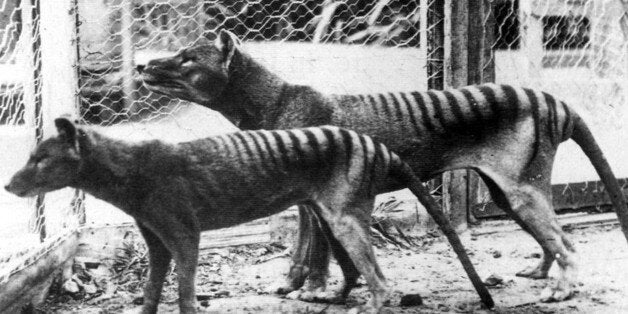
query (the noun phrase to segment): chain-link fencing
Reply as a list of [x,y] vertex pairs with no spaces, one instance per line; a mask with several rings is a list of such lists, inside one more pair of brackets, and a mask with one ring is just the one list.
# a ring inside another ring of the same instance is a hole
[[[15,172],[25,164],[30,152],[44,135],[42,116],[43,111],[42,104],[43,90],[40,1],[29,1],[1,0],[0,5],[0,141],[3,151],[0,155],[0,174],[4,185]],[[74,198],[75,191],[68,189],[29,199],[19,198],[1,189],[0,194],[0,282],[5,282],[9,275],[23,269],[39,257],[51,250],[67,236],[77,230],[81,218],[80,203]]]

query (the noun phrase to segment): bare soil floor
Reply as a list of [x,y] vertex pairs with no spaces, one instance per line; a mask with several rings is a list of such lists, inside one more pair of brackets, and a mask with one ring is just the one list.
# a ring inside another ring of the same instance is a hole
[[[575,295],[569,301],[547,304],[537,302],[539,294],[546,285],[554,283],[558,273],[555,265],[548,280],[532,280],[513,276],[520,269],[538,263],[540,250],[529,236],[513,228],[501,228],[502,232],[492,233],[490,227],[475,228],[463,235],[463,240],[482,278],[495,274],[503,277],[504,283],[490,289],[497,304],[495,313],[628,313],[628,270],[625,266],[628,259],[628,247],[617,225],[608,224],[591,226],[567,231],[579,251],[580,273]],[[207,301],[199,302],[199,311],[209,313],[342,313],[352,306],[364,303],[367,296],[366,286],[362,285],[353,291],[346,305],[316,304],[290,300],[266,293],[268,287],[282,278],[288,268],[289,259],[280,248],[269,245],[249,246],[215,249],[203,252],[197,277],[197,291],[200,296],[213,296]],[[482,308],[474,291],[449,246],[440,238],[422,239],[415,249],[377,248],[377,256],[392,290],[390,304],[385,309],[385,313],[490,313]],[[128,267],[114,279],[109,279],[116,291],[108,297],[96,296],[75,299],[68,295],[52,295],[40,310],[44,312],[71,313],[138,313],[140,308],[139,301],[141,282],[136,279],[139,275],[146,276],[142,264],[138,262]],[[177,313],[175,276],[174,271],[168,278],[160,312]],[[405,294],[419,294],[423,299],[423,305],[412,307],[399,307],[400,297]],[[342,282],[339,267],[332,262],[330,289],[336,288]],[[136,261],[141,260],[141,253]]]

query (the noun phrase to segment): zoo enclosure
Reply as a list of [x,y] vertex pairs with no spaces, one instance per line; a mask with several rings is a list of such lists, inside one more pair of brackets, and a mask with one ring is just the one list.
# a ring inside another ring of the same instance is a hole
[[[43,137],[53,133],[52,118],[67,112],[86,123],[108,127],[101,129],[113,136],[134,139],[158,137],[172,142],[233,130],[233,126],[216,113],[150,92],[142,87],[133,70],[134,66],[155,57],[171,53],[221,29],[228,29],[242,38],[249,52],[290,81],[311,85],[330,93],[354,93],[435,89],[488,81],[529,86],[553,93],[575,107],[594,128],[619,175],[625,178],[628,172],[619,162],[623,156],[611,148],[625,138],[628,58],[628,21],[626,1],[614,0],[457,1],[433,0],[398,1],[390,0],[299,1],[183,0],[168,1],[0,0],[0,119],[4,145],[13,148],[2,157],[2,172],[4,180],[24,162],[30,148]],[[5,244],[0,249],[0,277],[5,281],[57,247],[84,224],[128,221],[128,217],[113,214],[117,210],[74,191],[51,193],[33,200],[19,200],[1,191],[0,198]],[[587,160],[558,157],[554,194],[556,209],[590,207],[596,208],[608,203],[594,173],[584,168]],[[470,219],[498,214],[483,186],[470,172],[462,171],[446,175],[435,183],[446,207],[460,226]],[[566,168],[560,160],[572,161]]]

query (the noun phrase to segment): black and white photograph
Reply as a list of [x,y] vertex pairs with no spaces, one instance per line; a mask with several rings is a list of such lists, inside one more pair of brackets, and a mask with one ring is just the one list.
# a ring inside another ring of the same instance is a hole
[[628,313],[628,25],[628,0],[0,0],[0,227],[0,313],[143,313],[395,313]]

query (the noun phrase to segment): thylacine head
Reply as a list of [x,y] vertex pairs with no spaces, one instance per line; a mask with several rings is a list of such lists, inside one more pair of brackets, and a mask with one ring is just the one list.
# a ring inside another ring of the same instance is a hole
[[56,190],[72,185],[78,178],[81,159],[79,148],[80,137],[87,137],[86,133],[82,130],[76,128],[74,124],[69,120],[65,118],[59,118],[54,121],[59,134],[40,143],[31,154],[25,166],[14,175],[5,187],[6,190],[21,197],[34,196],[39,194]]
[[282,79],[251,58],[241,47],[240,40],[233,34],[228,31],[222,30],[213,43],[201,42],[195,45],[182,49],[175,56],[151,60],[145,65],[139,65],[137,69],[145,85],[151,91],[168,96],[196,103],[208,108],[218,111],[224,115],[237,126],[248,117],[255,117],[259,119],[260,110],[275,103],[279,97],[286,82]]
[[139,65],[137,69],[149,90],[159,93],[198,103],[206,106],[215,100],[224,90],[229,80],[231,61],[241,56],[240,41],[235,35],[227,31],[221,31],[213,43],[202,41],[195,45],[182,49],[175,56],[151,60],[145,65]]

